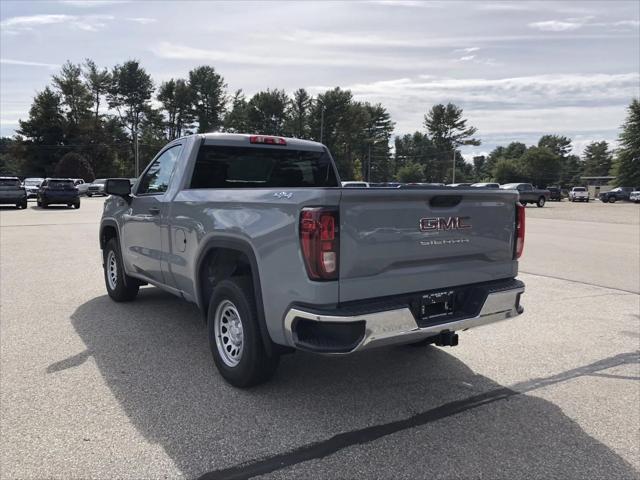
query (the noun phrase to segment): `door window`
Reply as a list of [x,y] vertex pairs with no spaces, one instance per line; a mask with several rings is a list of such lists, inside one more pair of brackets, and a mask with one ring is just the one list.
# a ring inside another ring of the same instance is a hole
[[142,177],[141,181],[136,193],[139,195],[146,195],[161,194],[167,191],[175,166],[176,162],[179,156],[181,149],[181,145],[176,145],[166,150],[158,157],[155,160]]

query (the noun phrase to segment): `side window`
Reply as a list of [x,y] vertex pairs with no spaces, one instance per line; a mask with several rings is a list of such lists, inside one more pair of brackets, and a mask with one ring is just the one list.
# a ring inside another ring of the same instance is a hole
[[181,145],[176,145],[163,152],[153,163],[145,173],[141,180],[138,188],[136,194],[161,194],[167,191],[175,166],[176,162],[179,156],[181,149]]
[[522,191],[532,191],[533,189],[533,187],[529,184],[525,184],[523,185],[522,186]]
[[48,181],[46,180],[42,182],[40,186],[42,187],[46,187],[48,183]]

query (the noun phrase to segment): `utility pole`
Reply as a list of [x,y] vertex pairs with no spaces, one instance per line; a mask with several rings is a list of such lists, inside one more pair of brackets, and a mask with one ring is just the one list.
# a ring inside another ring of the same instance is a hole
[[139,146],[138,135],[137,126],[134,133],[134,134],[135,164],[135,176],[138,177],[139,175]]
[[367,182],[370,182],[371,164],[371,144],[369,141],[368,148],[368,153],[367,172]]
[[320,135],[320,143],[323,143],[323,139],[324,121],[324,117],[325,107],[323,104],[321,111],[321,116]]
[[455,183],[455,176],[456,150],[454,145],[453,153],[453,157],[452,174],[452,179],[451,183]]

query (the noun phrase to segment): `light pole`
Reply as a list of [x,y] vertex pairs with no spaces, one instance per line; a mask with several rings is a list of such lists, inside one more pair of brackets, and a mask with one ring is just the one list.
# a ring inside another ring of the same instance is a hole
[[455,183],[455,167],[456,157],[456,153],[455,144],[454,147],[453,152],[453,156],[452,175],[452,182],[450,183]]
[[324,114],[326,106],[322,105],[321,112],[321,116],[320,135],[320,143],[323,143],[323,139],[324,121]]

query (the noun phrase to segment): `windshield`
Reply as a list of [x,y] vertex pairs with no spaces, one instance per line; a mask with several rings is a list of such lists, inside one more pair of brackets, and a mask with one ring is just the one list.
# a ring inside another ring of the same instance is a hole
[[27,186],[38,186],[42,183],[43,179],[26,179],[24,183]]
[[47,186],[51,189],[58,189],[56,190],[65,189],[69,189],[74,188],[74,185],[73,181],[69,180],[50,180]]
[[97,179],[92,182],[94,184],[104,184],[106,183],[106,179]]
[[0,179],[0,186],[20,187],[20,181],[17,179]]
[[325,151],[305,151],[289,149],[242,147],[229,147],[205,145],[200,148],[191,182],[191,188],[259,188],[282,187],[339,187],[330,158]]

